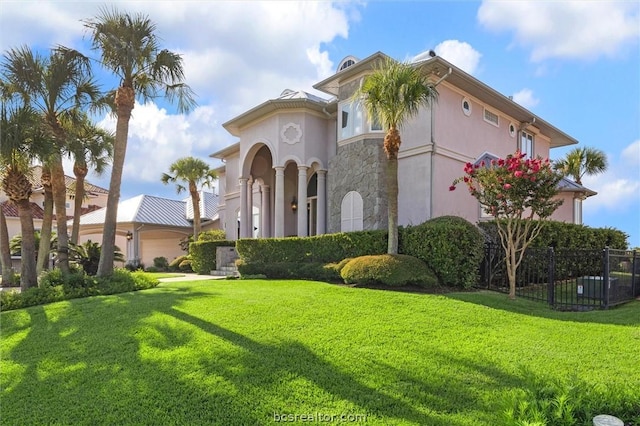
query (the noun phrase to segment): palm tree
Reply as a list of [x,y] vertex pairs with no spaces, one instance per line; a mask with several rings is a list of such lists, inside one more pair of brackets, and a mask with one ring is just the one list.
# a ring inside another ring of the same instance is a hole
[[44,57],[26,47],[11,49],[5,54],[2,66],[5,78],[32,107],[42,114],[43,119],[56,143],[56,149],[50,156],[51,181],[55,207],[59,250],[58,265],[64,273],[69,273],[68,253],[68,239],[66,205],[66,185],[62,159],[62,155],[68,136],[62,124],[63,119],[74,116],[78,110],[95,103],[100,99],[98,87],[91,78],[90,62],[88,58],[77,51],[60,46],[52,50],[49,57]]
[[401,143],[400,128],[408,119],[417,115],[421,107],[428,106],[437,99],[437,92],[435,86],[421,73],[420,69],[409,63],[402,63],[389,58],[376,66],[371,74],[365,77],[363,84],[354,95],[354,99],[359,100],[364,106],[371,120],[375,120],[382,125],[386,132],[384,140],[384,150],[388,158],[387,179],[388,213],[388,254],[397,254],[398,250],[398,153]]
[[3,101],[0,108],[0,143],[0,172],[2,188],[9,198],[17,207],[20,220],[22,241],[21,248],[21,287],[23,291],[31,287],[37,286],[35,233],[30,198],[32,191],[32,185],[29,177],[31,161],[51,143],[42,130],[42,118],[27,104],[21,103],[11,94],[8,85],[3,81],[2,86],[2,93]]
[[36,269],[38,274],[45,270],[49,259],[49,255],[51,247],[52,227],[54,202],[53,197],[53,192],[51,182],[51,173],[49,165],[45,161],[42,167],[41,177],[40,179],[44,192],[43,213],[43,217],[41,229],[41,236],[39,244]]
[[74,161],[73,172],[75,177],[74,210],[72,230],[70,241],[74,244],[78,244],[80,220],[82,206],[85,196],[85,179],[88,173],[90,167],[98,174],[102,174],[110,162],[113,154],[113,133],[96,127],[86,115],[79,122],[72,125],[70,131],[70,138],[67,147],[67,151]]
[[115,113],[117,118],[112,169],[105,216],[100,263],[98,276],[107,276],[112,274],[118,204],[120,196],[120,188],[128,138],[128,126],[137,96],[146,101],[162,95],[171,101],[177,100],[178,110],[185,113],[195,105],[191,89],[184,82],[184,73],[181,55],[165,50],[160,50],[158,37],[155,33],[156,27],[147,16],[139,14],[134,16],[127,13],[121,13],[115,9],[110,10],[102,9],[97,19],[85,21],[85,25],[91,32],[92,48],[100,51],[102,64],[120,78],[120,86],[111,94]]
[[2,282],[6,285],[11,281],[13,273],[12,269],[12,265],[11,254],[9,247],[8,229],[7,227],[6,218],[3,211],[0,206],[0,263],[2,270]]
[[[173,183],[179,181],[187,183],[189,192],[191,197],[194,215],[193,230],[193,240],[197,242],[201,227],[201,221],[199,187],[206,186],[210,187],[213,181],[217,176],[215,172],[209,168],[208,164],[201,160],[193,157],[185,157],[177,160],[170,165],[169,172],[172,174],[163,173],[161,180],[164,184]],[[179,183],[176,186],[178,195],[187,188]]]
[[582,185],[582,178],[586,175],[594,175],[603,173],[607,170],[608,164],[606,154],[599,149],[587,147],[575,148],[568,152],[564,159],[557,160],[554,164],[554,169],[560,171],[566,176],[570,176],[577,184]]

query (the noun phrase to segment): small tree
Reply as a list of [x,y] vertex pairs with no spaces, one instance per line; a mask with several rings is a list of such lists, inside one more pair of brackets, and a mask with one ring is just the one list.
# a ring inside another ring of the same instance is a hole
[[490,164],[481,163],[474,165],[468,162],[464,168],[464,176],[455,180],[449,190],[454,191],[458,183],[464,182],[472,196],[480,202],[484,210],[495,218],[500,241],[504,250],[510,290],[509,295],[510,299],[515,299],[516,271],[523,258],[525,251],[540,232],[546,219],[562,204],[562,200],[554,199],[558,192],[557,185],[562,176],[553,170],[549,159],[525,159],[525,154],[518,152],[503,159],[491,160]]
[[[185,190],[189,191],[192,201],[192,206],[194,215],[193,228],[193,238],[196,242],[201,229],[201,221],[200,202],[199,187],[211,187],[212,183],[217,177],[215,171],[210,169],[207,163],[199,159],[192,157],[185,157],[177,160],[170,165],[170,174],[162,173],[161,180],[164,184],[175,183],[178,194]],[[176,183],[180,180],[188,185],[186,187],[180,183]]]

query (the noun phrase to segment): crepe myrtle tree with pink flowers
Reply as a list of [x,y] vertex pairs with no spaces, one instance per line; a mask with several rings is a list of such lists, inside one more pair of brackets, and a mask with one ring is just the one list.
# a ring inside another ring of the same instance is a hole
[[540,158],[527,159],[524,153],[517,151],[503,159],[493,159],[488,163],[482,162],[475,164],[467,163],[464,168],[464,176],[455,180],[449,189],[453,192],[458,184],[464,183],[470,194],[480,202],[485,212],[494,216],[501,244],[505,252],[505,260],[509,284],[509,298],[515,299],[516,271],[524,256],[525,251],[539,234],[545,223],[544,219],[548,219],[563,202],[555,197],[558,193],[557,185],[562,177],[560,173],[554,171],[549,160]]

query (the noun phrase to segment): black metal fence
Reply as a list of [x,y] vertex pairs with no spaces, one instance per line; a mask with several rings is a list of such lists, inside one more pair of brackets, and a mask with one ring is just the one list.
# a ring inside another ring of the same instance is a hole
[[[597,308],[606,308],[632,300],[640,295],[640,254],[635,251],[617,250],[606,248],[601,250],[552,248],[528,248],[517,271],[516,280],[516,296],[545,302],[557,309],[564,310],[585,310]],[[481,287],[503,292],[509,292],[509,286],[504,251],[501,245],[488,243],[485,247],[485,255],[481,270]]]

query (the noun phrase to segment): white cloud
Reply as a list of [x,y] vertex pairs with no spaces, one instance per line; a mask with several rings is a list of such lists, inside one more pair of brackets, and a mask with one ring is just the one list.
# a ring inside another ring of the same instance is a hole
[[[456,40],[446,40],[437,45],[434,49],[437,55],[441,57],[470,74],[474,74],[477,69],[480,59],[482,55],[471,46],[470,44]],[[428,50],[415,56],[412,60],[413,62],[429,58]]]
[[[360,2],[268,2],[156,2],[142,1],[121,3],[43,1],[2,2],[0,48],[4,50],[26,44],[37,50],[63,44],[95,57],[97,53],[88,51],[87,33],[81,20],[96,17],[101,7],[115,6],[132,14],[141,13],[147,15],[156,25],[156,33],[161,39],[161,46],[182,54],[187,82],[196,94],[199,107],[187,115],[174,114],[171,106],[160,101],[135,106],[131,122],[123,181],[133,183],[159,183],[160,174],[177,158],[191,155],[217,162],[207,156],[236,141],[220,124],[269,99],[275,98],[286,88],[314,92],[312,85],[336,71],[325,46],[338,38],[347,38],[350,24],[359,20]],[[108,116],[100,124],[115,130],[115,120]],[[102,80],[103,87],[108,88],[111,82]]]
[[[159,183],[161,174],[167,171],[170,164],[180,157],[194,156],[208,160],[208,155],[226,146],[232,142],[230,136],[223,136],[224,131],[214,117],[216,112],[209,106],[199,107],[187,115],[173,115],[153,103],[147,103],[143,105],[136,104],[129,127],[129,135],[123,177],[123,181],[134,183]],[[115,117],[107,116],[98,125],[111,130],[115,130]],[[212,159],[208,162],[213,166],[216,161]]]
[[550,58],[596,59],[600,56],[615,56],[623,49],[638,43],[640,32],[640,18],[637,2],[581,1],[546,2],[522,1],[500,1],[484,0],[478,11],[477,16],[479,23],[490,30],[514,32],[514,43],[531,49],[531,60],[537,62]]
[[513,100],[524,107],[530,109],[534,107],[539,103],[539,99],[535,97],[532,90],[525,88],[513,94]]
[[[631,166],[640,167],[640,140],[637,140],[625,148],[622,152],[621,157],[622,157],[622,161]],[[637,173],[640,173],[640,170],[637,170]]]
[[609,163],[608,170],[604,174],[593,176],[585,176],[582,182],[585,186],[598,192],[596,196],[589,198],[585,203],[585,208],[595,211],[602,209],[613,212],[640,211],[640,168],[640,139],[629,145],[621,151],[620,155],[608,155]]

